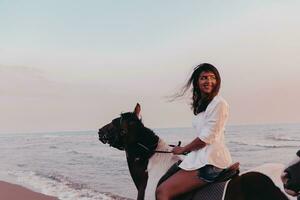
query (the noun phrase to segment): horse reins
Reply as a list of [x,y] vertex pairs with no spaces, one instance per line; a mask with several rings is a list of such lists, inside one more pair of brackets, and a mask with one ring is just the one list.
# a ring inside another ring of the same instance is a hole
[[[166,151],[158,150],[150,151],[150,149],[144,145],[140,143],[137,143],[139,146],[143,148],[149,152],[160,153],[173,153],[170,151]],[[179,141],[177,146],[180,146],[181,145],[181,141]],[[177,145],[170,145],[168,146],[174,147]],[[157,147],[157,144],[156,145]]]
[[156,150],[152,151],[147,147],[144,145],[140,143],[136,143],[141,147],[144,148],[146,151],[156,153],[173,153],[169,151],[164,151]]

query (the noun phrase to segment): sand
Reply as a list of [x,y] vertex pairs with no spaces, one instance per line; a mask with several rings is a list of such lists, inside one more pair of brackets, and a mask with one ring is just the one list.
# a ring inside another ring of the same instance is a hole
[[58,200],[58,198],[49,196],[39,193],[33,191],[24,187],[6,182],[0,181],[0,200]]

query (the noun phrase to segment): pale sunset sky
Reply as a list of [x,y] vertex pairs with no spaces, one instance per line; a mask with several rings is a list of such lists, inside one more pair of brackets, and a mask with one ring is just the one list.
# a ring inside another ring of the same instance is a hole
[[211,63],[219,69],[222,78],[221,95],[229,102],[230,110],[229,125],[254,124],[300,123],[300,11],[300,0],[294,0],[210,1],[181,1],[177,0],[153,1],[129,0],[125,1],[109,0],[89,0],[85,1],[71,0],[0,0],[0,115],[0,133],[19,132],[36,132],[78,130],[95,130],[117,117],[121,112],[132,111],[137,102],[141,103],[143,120],[148,128],[190,127],[192,114],[188,98],[169,103],[165,97],[179,91],[196,65],[205,62]]

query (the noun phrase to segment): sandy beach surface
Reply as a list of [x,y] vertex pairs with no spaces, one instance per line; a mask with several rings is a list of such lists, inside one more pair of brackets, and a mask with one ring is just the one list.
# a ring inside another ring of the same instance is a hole
[[49,196],[39,193],[33,191],[24,187],[6,182],[0,181],[0,200],[58,200],[58,198]]

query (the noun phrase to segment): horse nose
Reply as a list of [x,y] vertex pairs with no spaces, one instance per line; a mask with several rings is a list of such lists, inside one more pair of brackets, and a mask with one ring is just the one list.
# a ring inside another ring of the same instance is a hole
[[99,138],[102,137],[103,133],[101,129],[100,130],[99,128],[98,133]]
[[102,143],[106,144],[107,142],[107,138],[105,132],[101,129],[99,129],[98,133],[99,139]]

